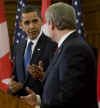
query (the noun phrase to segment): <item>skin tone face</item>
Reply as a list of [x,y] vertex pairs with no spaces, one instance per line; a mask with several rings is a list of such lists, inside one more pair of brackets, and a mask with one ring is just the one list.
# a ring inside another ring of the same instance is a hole
[[28,37],[32,40],[34,40],[39,34],[41,29],[42,23],[41,19],[40,18],[37,14],[36,12],[31,12],[27,13],[22,13],[22,18],[20,24],[21,28],[25,31]]
[[55,35],[56,28],[53,22],[52,21],[48,24],[47,22],[47,28],[50,38],[55,41],[58,42],[57,37],[56,33]]
[[47,30],[49,35],[52,40],[55,40],[53,39],[54,35],[53,37],[52,25],[50,22],[50,24],[46,23]]

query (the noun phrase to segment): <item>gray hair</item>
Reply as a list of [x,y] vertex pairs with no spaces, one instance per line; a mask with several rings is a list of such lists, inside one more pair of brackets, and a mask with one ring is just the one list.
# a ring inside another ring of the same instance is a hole
[[76,27],[76,16],[75,11],[73,7],[66,3],[67,4],[60,2],[58,3],[56,3],[50,6],[47,10],[45,15],[47,23],[50,23],[50,21],[54,21],[52,22],[56,25],[57,29],[61,30],[68,29],[75,29]]

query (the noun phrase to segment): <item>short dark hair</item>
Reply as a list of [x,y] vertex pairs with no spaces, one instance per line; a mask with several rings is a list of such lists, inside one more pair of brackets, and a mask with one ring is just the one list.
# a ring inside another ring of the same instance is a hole
[[26,5],[23,9],[22,7],[22,10],[20,14],[20,18],[21,20],[21,16],[23,13],[36,12],[39,17],[41,18],[41,13],[39,8],[35,6],[30,5]]

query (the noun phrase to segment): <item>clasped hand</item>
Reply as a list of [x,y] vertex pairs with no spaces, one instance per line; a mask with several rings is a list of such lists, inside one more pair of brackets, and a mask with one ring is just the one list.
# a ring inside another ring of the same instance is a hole
[[40,60],[39,65],[31,64],[33,65],[28,65],[28,71],[34,79],[35,78],[42,80],[40,79],[42,79],[44,74],[43,69],[43,62],[41,61]]

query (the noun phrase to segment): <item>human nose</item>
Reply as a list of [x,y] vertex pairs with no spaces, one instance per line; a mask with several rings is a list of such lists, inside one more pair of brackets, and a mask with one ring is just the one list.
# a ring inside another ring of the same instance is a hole
[[30,23],[29,27],[32,28],[34,28],[34,24],[32,23]]

